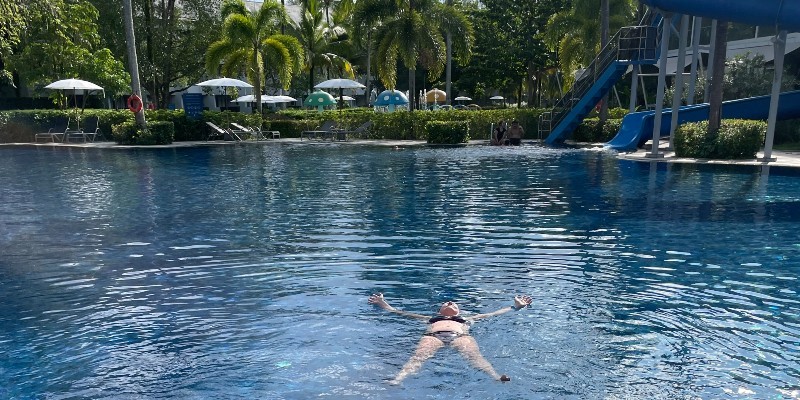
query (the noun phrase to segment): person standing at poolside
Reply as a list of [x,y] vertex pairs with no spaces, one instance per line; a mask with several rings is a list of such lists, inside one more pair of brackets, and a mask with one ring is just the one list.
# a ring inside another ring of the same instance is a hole
[[521,141],[524,136],[524,130],[517,120],[514,120],[509,128],[507,133],[507,137],[510,145],[517,146],[521,145]]
[[514,306],[505,307],[490,313],[461,317],[459,306],[451,301],[443,303],[439,310],[438,315],[431,317],[395,309],[386,302],[381,292],[369,296],[368,303],[374,304],[387,311],[409,317],[427,321],[428,329],[419,342],[416,350],[397,375],[390,383],[394,385],[398,384],[409,375],[417,372],[425,361],[431,357],[443,346],[448,345],[460,352],[474,367],[483,371],[496,380],[504,382],[511,381],[507,375],[501,375],[496,372],[489,361],[484,358],[474,338],[470,336],[468,330],[474,321],[503,314],[513,310],[519,310],[531,304],[532,298],[528,296],[514,296]]

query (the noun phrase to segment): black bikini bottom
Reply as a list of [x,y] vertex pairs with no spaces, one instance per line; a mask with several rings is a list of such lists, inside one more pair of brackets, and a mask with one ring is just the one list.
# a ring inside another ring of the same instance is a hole
[[468,334],[451,331],[439,331],[435,332],[428,332],[423,335],[426,336],[431,336],[436,338],[442,341],[443,343],[448,344],[457,338],[464,336],[468,336]]

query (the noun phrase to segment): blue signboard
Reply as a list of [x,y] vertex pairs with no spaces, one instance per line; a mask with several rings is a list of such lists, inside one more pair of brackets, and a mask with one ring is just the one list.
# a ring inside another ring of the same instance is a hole
[[203,94],[197,93],[183,93],[182,96],[183,103],[185,112],[187,117],[193,119],[197,119],[202,116],[203,108]]

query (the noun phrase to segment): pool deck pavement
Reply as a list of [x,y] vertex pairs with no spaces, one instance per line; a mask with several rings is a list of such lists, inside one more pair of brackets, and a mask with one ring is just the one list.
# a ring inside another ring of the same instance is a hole
[[[284,138],[282,139],[270,139],[258,141],[244,141],[240,142],[228,141],[196,141],[176,142],[168,145],[138,146],[118,145],[113,142],[75,143],[54,143],[50,142],[28,143],[12,143],[0,144],[0,146],[22,146],[88,148],[122,149],[139,148],[180,148],[206,146],[246,145],[304,144],[313,145],[329,145],[333,144],[344,145],[374,145],[392,147],[414,147],[427,145],[426,141],[414,140],[372,140],[354,139],[336,142],[313,140],[302,140],[295,138]],[[773,161],[763,161],[763,152],[758,152],[758,159],[742,160],[715,160],[675,157],[675,153],[661,146],[663,157],[653,158],[649,157],[650,150],[643,149],[633,152],[619,153],[617,158],[642,162],[656,162],[690,164],[726,165],[773,166],[800,168],[800,151],[783,151],[773,150],[772,155]],[[581,147],[598,149],[603,147],[603,143],[583,143],[574,145]],[[487,140],[472,140],[467,145],[489,145]]]

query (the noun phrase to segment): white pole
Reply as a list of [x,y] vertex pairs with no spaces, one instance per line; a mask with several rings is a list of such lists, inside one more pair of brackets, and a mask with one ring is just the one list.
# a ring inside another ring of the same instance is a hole
[[699,45],[702,22],[702,18],[698,17],[694,17],[694,22],[692,30],[692,63],[690,72],[689,91],[687,94],[687,105],[693,105],[695,101],[696,81],[697,79],[698,63],[702,63],[702,59],[699,53]]
[[632,66],[633,68],[632,72],[631,85],[631,91],[629,107],[629,112],[635,112],[637,102],[638,90],[638,74],[640,66],[638,64]]
[[775,70],[774,73],[768,120],[768,125],[764,149],[764,156],[760,161],[768,162],[771,161],[776,161],[776,158],[772,158],[772,150],[780,96],[785,50],[787,31],[783,30],[778,33],[772,40],[774,45],[774,66]]
[[663,22],[659,66],[659,71],[655,114],[654,119],[654,124],[652,136],[652,148],[650,153],[645,156],[649,158],[662,158],[664,154],[659,152],[659,143],[663,110],[663,105],[666,77],[666,66],[667,62],[670,36],[671,14],[667,13],[663,13]]
[[688,36],[689,15],[683,15],[681,19],[681,23],[679,41],[679,50],[674,83],[673,99],[671,111],[671,120],[669,142],[669,149],[674,150],[674,133],[678,124],[679,110],[682,104],[683,88],[683,74],[685,65],[686,51],[686,43]]

